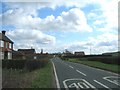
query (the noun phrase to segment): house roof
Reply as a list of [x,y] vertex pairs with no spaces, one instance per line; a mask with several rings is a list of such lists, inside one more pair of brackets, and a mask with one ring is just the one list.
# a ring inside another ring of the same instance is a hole
[[12,54],[15,55],[24,55],[24,54],[18,51],[14,51],[13,49]]
[[80,52],[74,52],[77,53],[85,53],[82,51]]
[[6,41],[12,43],[13,45],[13,41],[11,41],[8,37],[1,33],[0,34],[0,40]]
[[34,54],[35,53],[35,49],[18,49],[19,52],[26,54]]
[[82,51],[80,52],[74,52],[74,54],[84,54],[82,55],[86,54]]

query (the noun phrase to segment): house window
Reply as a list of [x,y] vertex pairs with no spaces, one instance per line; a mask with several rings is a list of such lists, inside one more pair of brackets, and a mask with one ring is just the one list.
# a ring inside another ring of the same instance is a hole
[[12,59],[12,53],[8,52],[8,59]]
[[34,59],[37,59],[36,55],[35,57],[34,55]]
[[7,41],[5,47],[8,48],[8,44],[9,44]]
[[4,59],[4,52],[0,52],[0,60]]
[[9,48],[12,49],[12,45],[13,44],[9,43]]
[[0,40],[0,47],[4,47],[4,41]]

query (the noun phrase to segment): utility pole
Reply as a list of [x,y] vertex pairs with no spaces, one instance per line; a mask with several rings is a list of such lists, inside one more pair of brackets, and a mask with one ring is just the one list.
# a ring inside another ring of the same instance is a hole
[[92,52],[91,47],[91,43],[90,46],[90,56],[91,54],[91,50]]
[[41,54],[43,54],[43,49],[41,49]]

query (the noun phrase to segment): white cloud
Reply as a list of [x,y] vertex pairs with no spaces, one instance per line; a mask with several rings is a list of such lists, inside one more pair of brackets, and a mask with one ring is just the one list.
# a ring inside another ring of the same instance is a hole
[[30,48],[31,46],[36,48],[37,49],[42,48],[44,46],[49,46],[47,45],[52,46],[54,46],[56,42],[56,38],[53,36],[52,36],[45,34],[38,30],[30,30],[21,29],[17,30],[9,31],[7,33],[7,36],[11,38],[15,43],[15,47],[16,49],[21,48]]
[[[93,27],[96,27],[94,29],[99,31],[106,32],[117,32],[118,30],[118,0],[105,0],[103,1],[99,0],[95,0],[97,1],[96,4],[97,2],[100,6],[101,7],[96,10],[98,11],[94,10],[93,10],[87,15],[89,20],[90,19],[91,19],[93,23]],[[101,25],[101,23],[103,27],[101,28],[102,27],[97,27],[97,25]]]
[[[103,0],[105,1],[97,0],[86,0],[84,1],[76,0],[76,2],[70,0],[66,1],[60,0],[61,1],[50,2],[30,3],[19,3],[15,4],[15,3],[10,4],[8,3],[9,6],[13,8],[7,12],[3,15],[3,24],[13,24],[20,28],[20,27],[37,29],[42,30],[57,30],[55,29],[62,31],[62,30],[66,31],[70,30],[68,31],[92,31],[92,28],[88,25],[87,20],[87,19],[91,18],[91,19],[96,21],[92,23],[94,28],[96,26],[96,28],[95,29],[101,31],[108,31],[106,32],[113,31],[117,31],[118,25],[118,12],[117,8],[118,1],[112,0]],[[37,17],[37,10],[44,7],[56,8],[58,6],[63,6],[70,7],[74,6],[79,8],[77,8],[72,9],[67,12],[62,12],[62,14],[56,18],[53,16],[52,15],[47,17],[46,19],[42,19]],[[96,10],[92,10],[87,16],[89,17],[85,17],[85,16],[84,12],[80,9],[82,6],[82,8],[88,6],[86,5],[93,4],[100,5],[100,8],[97,8],[97,12],[94,11]],[[102,28],[97,28],[97,27],[96,25],[101,24],[105,24],[104,29]],[[97,15],[98,12],[101,12],[101,15]],[[31,16],[35,16],[34,18]],[[12,9],[15,8],[17,9]],[[43,21],[46,20],[45,22]],[[13,20],[14,18],[14,22]],[[62,27],[59,27],[60,26]]]
[[67,12],[65,12],[63,11],[60,16],[59,16],[55,18],[53,15],[49,16],[48,16],[44,19],[43,19],[39,17],[32,17],[32,14],[30,13],[23,13],[26,12],[22,9],[24,8],[17,8],[19,9],[15,9],[9,10],[2,15],[3,21],[3,25],[12,25],[16,27],[17,28],[35,29],[38,29],[42,31],[49,31],[53,30],[54,32],[54,30],[63,31],[68,31],[79,32],[84,31],[91,32],[92,30],[92,28],[88,25],[87,20],[83,11],[78,8],[74,8],[70,10]]
[[[98,0],[78,0],[74,1],[68,0],[66,1],[61,0],[57,1],[48,3],[27,3],[13,4],[7,4],[10,5],[11,9],[4,13],[2,18],[3,18],[2,23],[5,25],[13,25],[20,30],[10,31],[8,32],[8,36],[10,36],[15,42],[15,47],[18,48],[22,48],[27,47],[25,48],[30,48],[30,46],[34,46],[38,51],[42,48],[47,51],[61,51],[66,48],[70,49],[71,51],[76,50],[84,51],[83,50],[87,53],[91,52],[90,51],[90,44],[92,44],[92,52],[95,53],[101,53],[105,51],[113,51],[117,50],[117,44],[118,39],[116,38],[119,36],[111,33],[118,29],[118,22],[117,24],[118,18],[117,6],[118,2],[117,0],[102,0],[104,1]],[[47,31],[52,31],[75,32],[83,32],[81,31],[89,32],[93,30],[89,24],[88,26],[88,21],[89,19],[93,21],[90,22],[93,24],[94,30],[105,32],[105,33],[95,37],[89,37],[87,41],[75,42],[70,43],[72,44],[57,45],[57,47],[52,46],[50,45],[55,44],[56,40],[54,36],[47,35],[42,32]],[[43,19],[39,17],[38,18],[38,14],[37,10],[44,7],[49,7],[54,9],[59,6],[72,7],[78,7],[76,8],[70,9],[69,11],[63,12],[58,16],[56,17],[52,15],[48,16],[47,17]],[[90,4],[95,4],[100,5],[100,7],[91,11],[88,15],[85,15],[81,8],[85,7]],[[104,24],[102,28],[97,27],[97,25],[101,25]],[[28,30],[31,29],[33,30]]]
[[67,49],[72,52],[77,51],[83,51],[87,54],[90,54],[90,47],[91,49],[91,53],[94,54],[100,54],[104,52],[109,52],[118,51],[118,36],[114,34],[110,33],[106,33],[99,35],[95,37],[88,37],[88,40],[84,41],[74,41],[68,44],[66,44],[62,46],[64,48],[60,48],[62,49],[65,48],[63,49]]

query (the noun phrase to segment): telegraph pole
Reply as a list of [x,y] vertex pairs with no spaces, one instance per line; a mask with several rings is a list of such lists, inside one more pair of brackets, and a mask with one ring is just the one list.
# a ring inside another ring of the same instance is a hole
[[92,52],[91,47],[91,43],[90,46],[90,56],[91,54],[91,50]]

